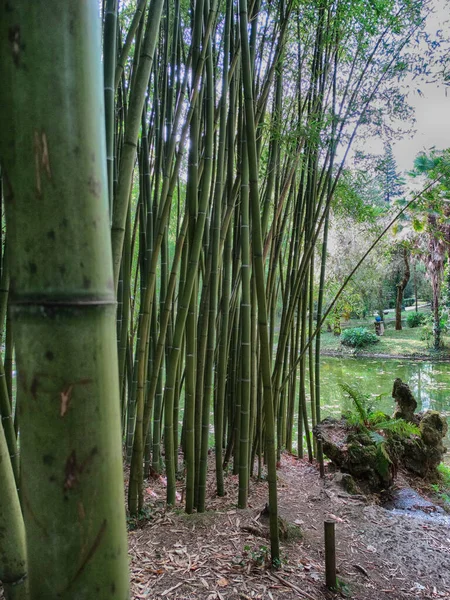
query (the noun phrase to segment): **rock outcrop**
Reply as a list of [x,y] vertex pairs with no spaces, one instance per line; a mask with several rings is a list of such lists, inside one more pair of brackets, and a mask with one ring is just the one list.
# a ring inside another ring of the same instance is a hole
[[416,422],[414,413],[417,407],[417,403],[408,385],[402,382],[401,378],[396,378],[393,387],[392,396],[396,402],[396,407],[392,418],[396,419],[401,418],[409,422]]
[[[360,426],[350,426],[345,416],[339,420],[328,418],[324,420],[314,428],[314,435],[322,442],[324,454],[344,473],[348,473],[358,481],[363,482],[373,491],[379,491],[392,485],[397,470],[400,466],[421,477],[427,477],[434,474],[446,451],[443,441],[448,429],[447,421],[438,411],[431,411],[415,414],[417,403],[408,385],[396,378],[393,389],[393,396],[397,403],[393,418],[401,419],[418,426],[418,433],[407,435],[397,433],[398,428],[394,427],[377,428],[377,424],[370,424],[370,419],[361,423]],[[387,414],[385,419],[389,421]]]
[[368,433],[349,430],[345,419],[340,420],[326,419],[319,424],[314,430],[316,437],[321,440],[324,454],[341,470],[352,475],[355,479],[365,481],[371,490],[385,489],[392,484],[395,471],[395,466],[385,449],[384,444],[376,443]]
[[401,449],[400,463],[409,471],[421,477],[427,477],[433,474],[442,460],[444,454],[447,450],[443,444],[443,439],[447,433],[448,427],[446,419],[440,415],[438,411],[428,411],[421,415],[416,415],[419,421],[420,437],[416,436],[411,436],[401,440],[396,446]]

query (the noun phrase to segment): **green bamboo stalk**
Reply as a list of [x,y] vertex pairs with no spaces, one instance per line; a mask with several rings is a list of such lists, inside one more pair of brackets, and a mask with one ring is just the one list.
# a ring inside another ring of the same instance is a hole
[[[210,408],[213,395],[213,370],[215,359],[217,308],[218,310],[220,243],[222,204],[222,176],[224,161],[224,153],[225,147],[224,142],[226,119],[226,105],[221,110],[221,128],[219,136],[219,157],[220,165],[217,165],[219,181],[215,186],[212,210],[211,239],[209,260],[211,265],[208,285],[209,291],[208,332],[204,382],[204,395],[202,407],[202,440],[199,476],[199,492],[197,506],[198,512],[203,512],[205,508],[205,500],[208,450],[209,441]],[[212,53],[210,48],[206,64],[207,92],[205,100],[210,119],[214,112],[213,77],[213,68]],[[222,430],[215,431],[216,444],[216,450],[221,458]],[[213,152],[213,134],[210,135],[208,152]],[[227,85],[221,97],[225,100],[227,92]],[[223,76],[223,81],[228,80],[226,71]],[[222,470],[222,460],[216,462]],[[213,127],[212,123],[208,123],[207,127]],[[217,421],[221,426],[221,418]]]
[[124,43],[121,49],[120,55],[117,60],[115,68],[114,85],[114,89],[117,90],[121,79],[132,44],[135,35],[140,22],[143,17],[147,2],[147,0],[139,0]]
[[137,407],[138,382],[139,376],[139,357],[142,357],[142,349],[138,350],[143,342],[142,323],[144,317],[141,311],[138,317],[136,346],[137,350],[135,351],[132,372],[132,385],[129,391],[127,404],[125,446],[126,444],[126,461],[130,462],[132,457],[134,441],[135,429],[136,425]]
[[122,293],[121,324],[118,346],[119,366],[119,383],[121,394],[121,404],[123,412],[126,403],[126,357],[129,344],[130,309],[131,279],[131,211],[129,208],[126,224],[124,246],[124,256],[122,262]]
[[[219,340],[219,344],[217,386],[217,391],[215,407],[215,434],[218,439],[215,444],[216,448],[216,474],[217,494],[220,496],[224,494],[223,466],[222,451],[225,435],[225,417],[226,413],[225,400],[227,367],[229,326],[229,311],[231,276],[231,253],[232,249],[231,236],[231,231],[229,231],[226,237],[224,250],[223,263],[222,300],[221,301],[221,327]],[[219,438],[218,432],[222,431],[221,437]],[[220,460],[220,467],[218,468],[217,464]],[[219,446],[218,442],[220,442],[220,451]]]
[[271,551],[272,560],[275,565],[279,560],[279,543],[277,493],[276,458],[275,447],[275,430],[271,376],[271,360],[268,335],[264,276],[263,249],[259,200],[255,126],[250,55],[248,36],[247,0],[239,0],[242,65],[242,71],[244,90],[246,125],[250,178],[250,196],[252,225],[253,262],[254,266],[258,306],[258,318],[261,355],[261,368],[264,391],[264,411],[266,426],[266,451],[268,472]]
[[144,423],[144,415],[146,396],[146,385],[149,356],[149,339],[150,317],[147,304],[141,301],[147,293],[149,268],[148,251],[151,251],[152,229],[151,213],[149,227],[147,223],[148,217],[148,207],[151,203],[150,198],[150,184],[147,166],[149,161],[146,130],[145,113],[145,108],[142,120],[142,129],[143,137],[140,150],[140,169],[141,181],[139,205],[139,258],[141,279],[140,284],[140,309],[135,357],[136,373],[136,403],[129,405],[130,418],[133,415],[133,405],[135,409],[135,419],[127,421],[132,424],[128,431],[127,459],[131,457],[130,476],[128,491],[128,506],[130,514],[136,516],[143,506],[143,481],[144,475],[143,466],[145,442]]
[[[317,306],[317,322],[318,330],[316,335],[315,352],[315,389],[316,411],[316,418],[319,423],[321,419],[321,402],[320,379],[320,360],[321,338],[321,330],[319,326],[322,320],[323,304],[325,289],[325,284],[326,262],[329,224],[329,211],[327,211],[324,226],[322,246],[319,290]],[[318,444],[318,458],[321,477],[325,475],[323,459],[323,450],[321,441],[319,439]]]
[[13,339],[12,322],[10,312],[9,310],[7,313],[6,340],[5,345],[5,356],[4,367],[6,385],[8,396],[13,407]]
[[1,263],[2,269],[0,284],[0,341],[3,342],[5,338],[5,331],[8,299],[10,280],[8,261],[8,246],[6,238],[5,240],[5,245]]
[[186,319],[194,283],[194,275],[197,268],[200,252],[204,226],[206,218],[206,207],[201,202],[199,210],[194,239],[189,255],[189,264],[187,277],[182,296],[179,302],[172,346],[169,357],[164,395],[165,410],[164,415],[164,435],[167,481],[167,503],[172,506],[175,502],[176,483],[175,476],[173,411],[176,377],[185,327]]
[[24,521],[22,515],[14,476],[9,458],[9,453],[2,427],[0,427],[0,488],[2,492],[0,496],[0,580],[3,584],[7,600],[28,600],[29,596],[28,588],[26,550]]
[[[306,397],[306,356],[302,354],[303,358],[300,362],[299,410],[298,416],[299,424],[298,426],[299,438],[298,442],[299,450],[298,454],[299,458],[303,458],[303,443],[299,436],[303,433],[300,424],[303,420],[303,428],[306,440],[309,461],[312,462],[312,449],[308,423]],[[307,313],[308,303],[307,299],[308,285],[308,279],[307,277],[302,291],[301,312],[298,318],[301,320],[300,331],[300,351],[301,353],[306,343],[307,323]]]
[[[231,215],[234,210],[233,177],[234,169],[234,148],[235,122],[237,95],[237,87],[235,77],[232,77],[230,83],[230,98],[228,110],[226,145],[226,182],[225,189],[227,206],[224,221],[229,217],[226,232],[221,235],[224,245],[222,294],[221,307],[221,329],[219,345],[217,397],[216,404],[216,422],[219,418],[223,419],[223,427],[222,444],[228,451],[228,445],[231,441],[232,418],[228,392],[231,382],[227,381],[227,371],[231,361],[230,355],[231,339],[229,328],[233,323],[233,314],[230,308],[232,269],[232,255],[233,247],[232,240]],[[227,461],[227,457],[222,461],[222,448],[219,456],[216,454],[216,464],[220,457],[222,470],[216,471],[216,475],[218,492],[222,490],[223,477],[221,475]],[[230,53],[233,54],[233,38],[230,34]]]
[[17,435],[14,426],[13,415],[11,401],[8,391],[5,374],[3,360],[0,355],[0,417],[9,453],[10,460],[12,468],[17,485],[19,485],[19,455],[17,443]]
[[[315,395],[315,382],[314,359],[314,349],[312,343],[309,348],[308,357],[309,382],[311,415],[311,425],[313,429],[317,422]],[[308,315],[308,337],[311,337],[314,331],[314,260],[311,260],[310,268],[308,296],[309,300]]]
[[[214,96],[212,62],[211,43],[208,39],[207,44],[206,75],[205,80],[205,133],[204,164],[201,184],[196,234],[200,223],[205,220],[209,202],[213,167],[214,117]],[[205,381],[204,385],[205,391],[202,402],[202,418],[200,458],[197,491],[197,510],[202,513],[205,509],[206,478],[207,472],[207,461],[209,441],[210,401],[210,391],[208,394],[208,378],[212,376],[206,360]],[[208,341],[209,351],[214,355],[214,348],[211,348],[211,328],[215,330],[215,319],[212,321],[210,316],[208,326]],[[209,293],[209,311],[211,311],[211,302],[215,301]],[[219,236],[219,220],[216,224],[217,228],[217,236]],[[205,8],[210,3],[206,2]]]
[[[251,376],[252,413],[253,424],[252,427],[252,433],[249,439],[253,440],[252,450],[250,458],[250,473],[253,477],[255,459],[257,448],[262,446],[262,421],[261,417],[262,413],[262,406],[261,399],[258,395],[258,383],[259,379],[258,370],[258,339],[257,316],[256,287],[255,278],[252,276],[251,285]],[[258,467],[260,472],[260,461],[258,455]]]
[[[127,598],[129,593],[128,565],[123,488],[115,319],[115,300],[109,226],[101,62],[101,47],[97,2],[67,4],[54,0],[37,0],[31,4],[0,2],[0,69],[2,81],[0,159],[8,182],[5,201],[13,282],[10,302],[14,327],[21,412],[21,497],[25,522],[31,600],[46,598]],[[11,31],[15,31],[15,42],[11,45]]]
[[249,481],[249,439],[250,417],[251,381],[251,273],[249,219],[249,170],[247,149],[244,136],[242,147],[241,204],[241,234],[241,254],[242,258],[241,271],[242,286],[241,307],[241,338],[240,359],[241,363],[240,394],[241,399],[240,412],[240,426],[239,433],[240,437],[239,460],[239,483],[238,508],[247,508]]
[[[200,468],[202,436],[201,430],[202,426],[202,420],[204,391],[205,367],[207,349],[209,318],[208,320],[209,308],[209,288],[208,284],[211,267],[211,260],[209,259],[203,283],[198,318],[198,323],[196,323],[196,331],[200,332],[197,339],[196,350],[196,367],[195,372],[196,384],[194,404],[195,403],[193,420],[194,450],[194,504],[196,508],[198,504]],[[192,478],[188,473],[189,469],[188,465],[191,459],[186,463],[187,477]],[[190,408],[188,403],[187,407],[189,414],[189,422],[191,422]]]
[[[218,293],[219,265],[220,229],[222,213],[222,207],[225,185],[224,179],[227,126],[227,111],[228,77],[232,11],[232,1],[228,0],[226,6],[222,76],[222,92],[219,109],[220,113],[218,148],[214,201],[215,205],[212,254],[212,271],[218,282],[211,281],[212,286],[209,328],[214,329],[210,342],[210,351],[214,354],[214,348],[215,320],[218,307]],[[217,492],[219,497],[224,495],[222,456],[224,409],[223,401],[224,397],[224,374],[226,363],[226,358],[224,354],[224,348],[226,344],[227,330],[223,326],[220,331],[224,338],[219,337],[219,356],[217,361],[216,384],[217,391],[214,405],[215,445],[215,456]],[[224,280],[224,295],[229,298],[229,282]],[[228,328],[228,307],[222,313]],[[224,277],[229,277],[229,270]]]
[[[203,359],[203,352],[197,352],[197,306],[198,284],[197,274],[193,274],[194,278],[192,295],[186,321],[186,374],[185,397],[186,427],[186,454],[185,458],[186,466],[186,513],[191,513],[196,502],[194,497],[196,485],[195,478],[195,447],[200,448],[200,436],[195,434],[195,416],[201,415],[201,402],[203,387],[198,385],[200,377],[203,377],[204,372],[202,368],[198,368],[197,361]],[[200,111],[197,104],[192,114],[190,125],[188,161],[188,176],[186,186],[186,209],[189,215],[189,246],[192,246],[195,234],[198,207],[199,169],[200,151],[199,147],[200,133]],[[192,21],[192,62],[194,66],[198,63],[201,53],[201,47],[204,0],[196,0]],[[204,333],[204,327],[199,330]],[[200,318],[204,317],[202,312]]]
[[130,94],[130,99],[125,130],[125,137],[121,154],[117,192],[114,201],[111,234],[115,288],[117,285],[122,257],[126,217],[128,209],[130,190],[142,113],[157,41],[160,22],[164,0],[151,0],[141,55]]
[[[138,352],[140,356],[144,356],[147,342],[156,282],[157,268],[161,246],[166,235],[168,217],[170,213],[171,203],[178,178],[178,174],[181,163],[188,128],[198,97],[198,85],[201,77],[202,67],[206,50],[203,50],[196,73],[187,116],[180,136],[179,147],[175,163],[171,174],[165,171],[161,195],[156,228],[157,232],[154,239],[153,253],[151,257],[145,294],[141,301],[143,319],[142,330],[139,341]],[[134,489],[128,495],[136,507],[142,500],[142,490],[138,490],[136,486],[142,479],[142,475],[137,472],[132,479]],[[187,74],[186,74],[180,91],[179,102],[173,129],[176,133],[181,113],[181,98],[187,85]],[[215,6],[210,11],[204,37],[204,44],[210,36],[215,18]],[[170,164],[174,155],[177,136],[173,133],[169,142],[166,162]],[[133,461],[134,465],[133,469],[142,470],[143,457],[139,458],[137,453]],[[140,380],[145,377],[145,369],[138,369],[137,388],[142,389]],[[170,406],[170,410],[173,411],[173,402]],[[167,415],[167,405],[165,411]]]
[[[158,384],[161,378],[161,374],[168,328],[171,315],[171,306],[176,284],[176,280],[181,256],[185,241],[188,223],[188,219],[186,215],[180,229],[175,249],[171,272],[166,291],[164,304],[161,310],[160,317],[160,327],[149,385],[148,394],[148,398],[158,398]],[[150,402],[145,408],[144,415],[144,432],[148,431],[150,426],[151,410]],[[161,403],[159,400],[157,407],[155,403],[154,414],[154,422],[158,421],[158,427],[160,417]],[[159,440],[160,436],[158,430],[153,430],[153,455],[155,455],[155,444],[159,444]],[[151,466],[156,470],[156,463]]]
[[153,444],[152,451],[152,470],[155,474],[159,474],[161,471],[161,425],[163,414],[163,397],[162,376],[162,372],[160,372],[157,381],[157,385],[154,404],[153,425],[153,431],[152,440]]
[[105,9],[104,20],[104,32],[103,49],[104,93],[105,115],[107,171],[108,183],[108,195],[109,199],[110,215],[112,215],[113,195],[114,165],[114,139],[115,117],[114,107],[115,99],[115,92],[114,81],[116,62],[118,0],[107,0]]

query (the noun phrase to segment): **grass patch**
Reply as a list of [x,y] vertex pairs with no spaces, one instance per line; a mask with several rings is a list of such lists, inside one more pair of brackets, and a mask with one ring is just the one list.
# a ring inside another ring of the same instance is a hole
[[437,468],[438,472],[439,472],[442,483],[442,486],[448,491],[450,491],[450,467],[444,464],[445,463],[440,463],[440,464]]
[[[354,349],[343,346],[340,341],[340,337],[332,335],[333,333],[323,331],[321,338],[321,350],[325,353],[329,352],[339,354],[343,356],[352,356],[356,353],[360,356],[376,354],[386,355],[394,357],[412,357],[419,356],[434,359],[443,359],[450,358],[450,336],[443,334],[442,339],[444,344],[444,348],[438,352],[428,347],[428,343],[422,339],[422,327],[407,328],[406,326],[400,331],[395,330],[394,324],[388,324],[383,335],[378,338],[379,341],[375,347],[362,348]],[[372,320],[366,319],[365,326],[370,330],[374,331]],[[350,321],[346,324],[350,327],[357,325],[361,325],[361,320],[357,321]]]

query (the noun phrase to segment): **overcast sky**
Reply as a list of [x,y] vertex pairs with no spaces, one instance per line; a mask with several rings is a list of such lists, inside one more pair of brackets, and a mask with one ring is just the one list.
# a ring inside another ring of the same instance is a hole
[[[393,143],[393,150],[400,171],[408,170],[412,168],[415,156],[421,151],[434,146],[438,149],[450,148],[450,89],[438,82],[413,81],[410,85],[409,103],[414,107],[416,122],[415,126],[416,132],[413,137],[407,136],[403,139]],[[435,14],[428,20],[426,28],[431,35],[435,35],[437,29],[442,29],[446,36],[450,36],[450,4],[448,0],[435,0]],[[419,95],[418,88],[424,96]]]
[[450,90],[445,91],[444,86],[438,87],[432,83],[425,85],[420,85],[420,89],[424,92],[424,97],[419,97],[417,93],[410,99],[410,103],[414,106],[416,122],[415,126],[416,132],[412,137],[408,136],[401,140],[393,143],[393,151],[400,171],[408,170],[412,168],[415,156],[421,151],[434,146],[438,149],[450,148]]
[[[402,136],[391,140],[394,155],[396,159],[399,172],[403,173],[412,169],[415,157],[422,151],[426,151],[433,147],[437,149],[450,148],[450,87],[443,84],[442,75],[436,68],[436,73],[427,80],[420,78],[415,79],[411,77],[403,82],[401,89],[403,93],[407,93],[407,101],[413,107],[415,114],[415,124],[397,123],[403,130],[414,129],[414,133]],[[434,0],[435,13],[427,21],[426,30],[432,39],[436,39],[436,30],[441,29],[446,37],[450,37],[450,0]],[[377,155],[383,155],[383,139],[376,137],[358,139],[352,151],[359,150]],[[441,53],[447,51],[450,55],[450,44],[444,49],[440,49]]]

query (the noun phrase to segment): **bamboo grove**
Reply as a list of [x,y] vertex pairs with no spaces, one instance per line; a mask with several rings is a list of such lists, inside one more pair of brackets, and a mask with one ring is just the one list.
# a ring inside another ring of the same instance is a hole
[[[103,34],[102,63],[103,88],[95,98],[74,63],[55,65],[52,72],[74,70],[70,90],[45,88],[65,105],[58,140],[65,141],[75,114],[84,137],[77,152],[104,155],[106,219],[109,213],[110,244],[95,247],[82,259],[83,243],[59,240],[48,263],[48,279],[59,269],[45,302],[61,327],[61,345],[73,311],[84,310],[84,328],[99,327],[114,302],[117,351],[100,359],[110,361],[110,373],[99,393],[108,395],[105,411],[120,411],[125,462],[129,463],[128,510],[134,516],[143,508],[144,480],[151,475],[166,474],[168,506],[175,504],[177,488],[182,488],[186,512],[206,510],[208,471],[214,469],[217,495],[224,495],[224,478],[230,471],[239,476],[238,507],[246,507],[250,477],[268,478],[272,560],[279,561],[276,468],[282,450],[321,460],[321,449],[313,442],[312,429],[320,417],[320,333],[315,330],[323,315],[328,223],[336,186],[355,138],[380,127],[383,118],[395,117],[402,105],[398,84],[408,71],[407,52],[423,26],[428,3],[411,0],[277,0],[153,0],[88,2],[90,14],[41,0],[34,3],[33,15],[25,16],[25,2],[13,2],[32,39],[34,17],[52,49],[35,55],[48,63],[63,53],[64,41],[47,37],[49,17],[62,38],[80,31],[99,8]],[[0,477],[10,488],[7,517],[20,543],[13,544],[19,554],[25,545],[20,503],[26,504],[24,487],[34,480],[32,427],[34,394],[51,392],[64,378],[58,360],[41,366],[48,383],[21,382],[16,395],[12,375],[14,352],[19,373],[35,343],[52,345],[39,330],[38,315],[29,307],[38,279],[31,265],[23,278],[17,231],[40,237],[13,215],[11,196],[21,163],[10,156],[10,138],[1,144],[2,192],[7,221],[2,240],[0,310],[4,347],[0,376],[0,452],[11,459],[3,462]],[[2,50],[0,61],[4,81],[11,80],[9,70],[19,68],[25,36],[16,29],[11,2],[1,0]],[[23,156],[24,165],[39,159],[40,186],[47,192],[52,174],[43,124],[35,128],[34,157]],[[50,222],[73,219],[75,229],[92,237],[85,215],[69,202],[65,218],[62,205],[32,225],[51,230]],[[68,262],[91,264],[92,275],[84,274],[84,288],[71,290],[61,269],[60,251]],[[86,186],[75,177],[90,173],[86,155],[74,169],[60,159],[61,186]],[[43,414],[38,422],[43,431],[51,431],[52,455],[68,453],[54,417]],[[91,23],[92,48],[79,39],[71,51],[85,60],[101,61]],[[2,106],[25,110],[24,97],[2,89]],[[68,379],[61,411],[66,410],[72,393],[83,394],[75,372]],[[86,415],[72,427],[92,428],[92,439],[107,439]],[[78,351],[80,360],[100,364],[89,353],[88,331]],[[101,178],[98,174],[81,192],[96,196]],[[22,576],[19,565],[15,573],[0,571],[0,579],[14,581]],[[121,486],[121,474],[113,473],[114,489]],[[27,533],[34,519],[24,511]],[[86,466],[75,463],[75,479]],[[87,299],[98,308],[79,308]],[[24,68],[21,75],[24,82],[33,76]],[[92,352],[99,352],[100,340],[92,342]],[[29,124],[14,125],[19,133]],[[27,254],[34,249],[23,239]]]

